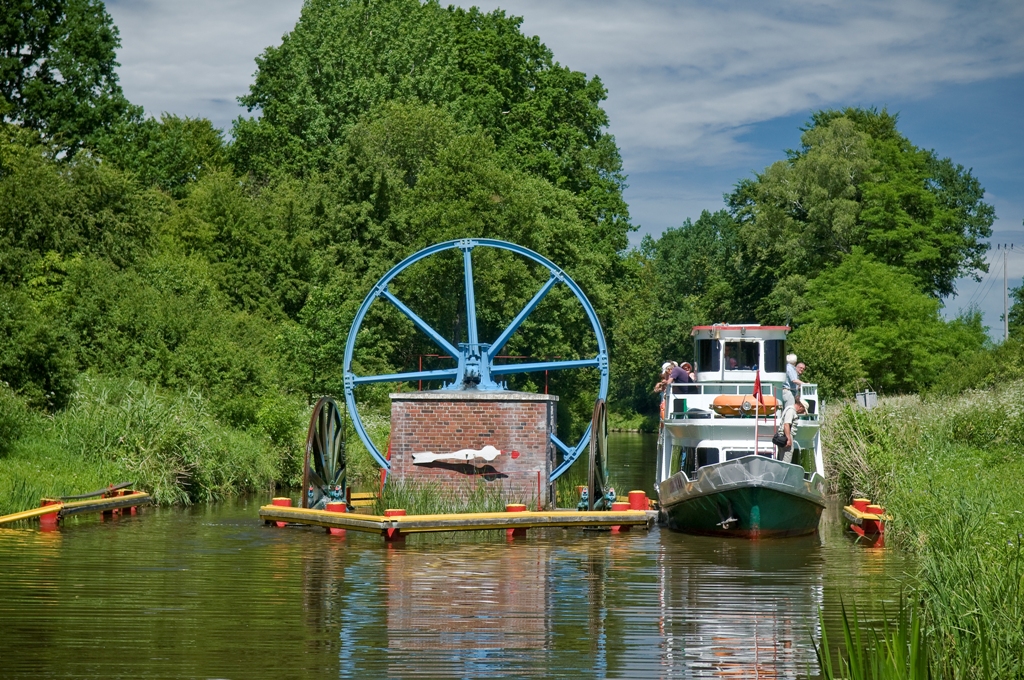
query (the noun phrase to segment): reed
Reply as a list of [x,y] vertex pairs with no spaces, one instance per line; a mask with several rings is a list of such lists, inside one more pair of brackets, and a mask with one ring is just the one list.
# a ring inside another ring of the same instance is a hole
[[849,614],[842,604],[842,623],[843,645],[837,652],[834,664],[824,621],[823,613],[819,611],[821,638],[815,647],[823,680],[930,680],[936,676],[933,671],[933,662],[929,652],[928,639],[923,626],[922,608],[908,603],[901,598],[894,622],[890,624],[886,618],[881,633],[874,629],[869,629],[860,621],[855,606]]
[[215,500],[239,493],[266,490],[275,479],[279,479],[288,455],[267,436],[220,425],[210,412],[206,401],[197,392],[169,393],[134,381],[83,376],[69,407],[53,415],[34,419],[10,448],[0,468],[0,512],[12,512],[36,505],[43,496],[67,495],[93,490],[111,483],[130,481],[150,492],[159,503],[189,503]]
[[386,509],[396,508],[405,509],[408,515],[490,512],[500,512],[505,510],[507,504],[524,503],[530,508],[536,508],[536,497],[523,498],[509,492],[500,482],[487,482],[483,480],[467,483],[462,488],[460,492],[456,492],[433,481],[417,481],[397,480],[389,478],[375,503],[374,512],[381,516]]

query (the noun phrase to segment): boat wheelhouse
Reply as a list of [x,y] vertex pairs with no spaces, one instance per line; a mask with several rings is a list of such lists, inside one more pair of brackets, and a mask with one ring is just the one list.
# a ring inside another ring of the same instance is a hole
[[693,327],[697,382],[666,387],[660,431],[656,487],[669,528],[694,533],[744,536],[752,538],[799,535],[816,532],[825,500],[825,481],[820,436],[822,409],[816,385],[803,384],[799,395],[808,409],[796,422],[792,463],[776,459],[772,440],[783,412],[782,386],[785,381],[785,344],[788,327],[748,324]]

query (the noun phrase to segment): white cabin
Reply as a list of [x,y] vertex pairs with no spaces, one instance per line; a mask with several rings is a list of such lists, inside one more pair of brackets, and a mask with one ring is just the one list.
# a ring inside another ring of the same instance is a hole
[[[720,324],[693,327],[696,384],[672,384],[665,395],[662,415],[663,437],[657,477],[659,484],[681,469],[690,477],[702,467],[754,454],[772,456],[775,449],[770,439],[778,424],[777,418],[781,413],[782,387],[785,380],[787,326],[763,326],[755,324]],[[807,414],[801,417],[796,440],[797,448],[808,453],[797,458],[807,471],[824,474],[819,432],[821,407],[816,384],[803,384],[799,397],[808,405]],[[756,399],[743,400],[751,407],[745,416],[720,415],[714,408],[715,399],[722,395],[752,396],[759,376],[762,394],[774,396],[780,404],[780,409],[771,415],[756,415]]]

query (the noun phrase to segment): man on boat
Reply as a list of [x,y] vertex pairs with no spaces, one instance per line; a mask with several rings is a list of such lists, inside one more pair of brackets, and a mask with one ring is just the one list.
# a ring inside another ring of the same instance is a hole
[[786,357],[786,377],[783,387],[782,393],[784,408],[793,406],[797,400],[801,386],[805,383],[799,378],[806,366],[802,362],[797,364],[797,354],[790,353]]
[[785,446],[777,443],[777,459],[787,463],[792,463],[794,442],[798,426],[798,416],[803,415],[808,411],[805,402],[801,399],[790,405],[786,406],[780,419],[776,436],[780,442],[783,435],[786,440]]

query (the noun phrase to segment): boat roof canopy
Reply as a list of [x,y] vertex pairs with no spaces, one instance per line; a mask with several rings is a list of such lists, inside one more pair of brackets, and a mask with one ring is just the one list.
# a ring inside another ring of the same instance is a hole
[[692,326],[691,336],[718,337],[722,336],[729,337],[742,337],[750,333],[762,337],[774,337],[785,338],[787,332],[792,329],[788,326],[765,326],[758,324],[716,324],[703,326]]

